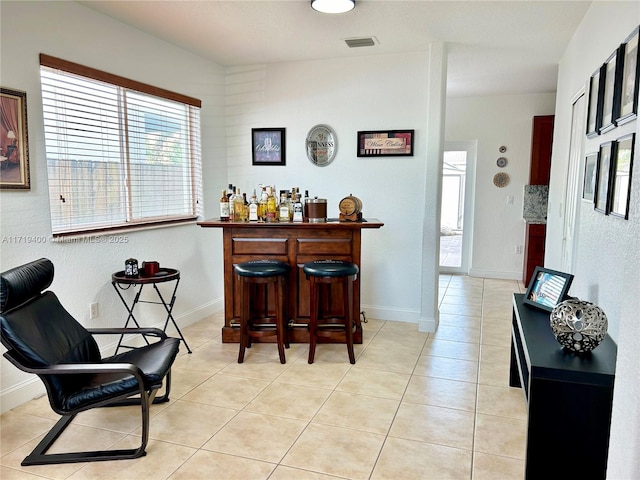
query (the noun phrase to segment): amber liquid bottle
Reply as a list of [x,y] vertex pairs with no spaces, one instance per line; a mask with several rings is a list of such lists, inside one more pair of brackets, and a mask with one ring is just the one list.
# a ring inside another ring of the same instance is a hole
[[219,201],[220,217],[220,221],[229,221],[230,212],[229,205],[229,200],[225,190],[222,190],[222,195]]

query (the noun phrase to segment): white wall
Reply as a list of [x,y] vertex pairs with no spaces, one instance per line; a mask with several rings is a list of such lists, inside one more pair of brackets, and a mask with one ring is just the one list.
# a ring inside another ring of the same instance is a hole
[[[640,351],[637,347],[640,331],[638,316],[640,309],[640,194],[639,154],[640,121],[636,120],[597,138],[585,140],[584,154],[597,150],[600,144],[631,132],[636,131],[636,145],[629,220],[625,220],[595,212],[591,204],[579,201],[579,223],[573,283],[570,294],[596,303],[602,307],[609,319],[609,331],[618,346],[609,460],[607,478],[612,479],[628,479],[640,477]],[[559,269],[562,256],[563,207],[568,159],[572,100],[593,73],[625,39],[640,22],[640,4],[636,2],[593,2],[566,51],[560,64],[557,95],[556,122],[549,201],[546,266]]]
[[[328,217],[338,217],[338,201],[351,193],[362,200],[364,217],[378,217],[385,225],[379,230],[363,230],[361,291],[363,308],[369,317],[417,322],[420,313],[421,255],[436,255],[433,251],[421,252],[425,186],[428,53],[413,53],[393,55],[358,57],[227,69],[227,89],[229,182],[248,192],[259,184],[275,184],[278,189],[296,186],[328,201]],[[413,157],[358,158],[355,151],[358,130],[415,129],[415,153]],[[250,131],[251,127],[286,127],[286,167],[251,166]],[[317,167],[306,158],[305,137],[315,124],[328,124],[336,131],[338,145],[336,158],[328,167]]]
[[[203,59],[119,23],[73,2],[8,2],[2,1],[0,63],[3,87],[25,91],[27,95],[31,191],[0,191],[0,235],[1,239],[0,268],[4,270],[41,257],[49,257],[55,265],[56,275],[52,287],[71,314],[88,327],[123,326],[127,314],[110,283],[111,273],[124,268],[124,260],[130,257],[142,260],[157,260],[163,265],[181,270],[181,280],[174,311],[176,319],[184,325],[222,308],[221,234],[192,225],[124,233],[119,236],[127,243],[110,243],[108,235],[94,240],[98,243],[52,243],[51,236],[39,74],[39,53],[45,53],[202,99],[202,155],[204,162],[205,214],[211,216],[217,213],[217,197],[208,193],[222,187],[226,179],[223,96],[224,80],[222,69]],[[41,391],[40,382],[20,372],[2,358],[1,395],[3,411],[29,399],[35,391]],[[162,307],[147,306],[138,317],[145,326],[163,324]],[[88,320],[89,302],[99,302],[100,317]],[[25,243],[33,238],[46,239],[43,243]],[[102,347],[112,343],[114,339],[110,337]],[[131,300],[132,289],[124,294]]]
[[[450,98],[447,100],[446,141],[478,140],[478,149],[476,171],[474,221],[470,274],[474,276],[521,280],[523,268],[523,254],[516,253],[516,246],[524,247],[525,224],[522,218],[523,204],[523,186],[528,184],[531,153],[532,120],[534,116],[554,114],[555,94],[542,94]],[[493,184],[493,176],[499,172],[505,172],[511,177],[507,187],[499,188]],[[497,167],[496,160],[503,155],[509,161],[504,169]],[[499,146],[507,146],[506,154],[499,153]],[[508,204],[507,199],[513,197],[513,204]]]

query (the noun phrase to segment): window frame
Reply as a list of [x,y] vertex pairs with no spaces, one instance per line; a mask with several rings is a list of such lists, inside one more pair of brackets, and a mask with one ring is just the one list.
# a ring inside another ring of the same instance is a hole
[[[193,200],[193,209],[191,214],[165,215],[128,220],[110,225],[106,224],[86,227],[75,225],[69,227],[62,231],[52,232],[54,238],[82,235],[98,235],[109,232],[135,229],[154,228],[192,222],[201,217],[203,208],[202,201],[202,164],[200,146],[200,124],[189,128],[190,153],[197,148],[197,155],[188,154]],[[59,70],[91,80],[107,83],[115,87],[153,96],[162,99],[177,102],[190,107],[201,108],[202,103],[199,99],[133,80],[93,68],[41,53],[40,58],[40,66]],[[128,203],[131,198],[120,197],[121,202]],[[197,136],[195,145],[193,135],[197,131]],[[54,229],[52,216],[52,230]]]

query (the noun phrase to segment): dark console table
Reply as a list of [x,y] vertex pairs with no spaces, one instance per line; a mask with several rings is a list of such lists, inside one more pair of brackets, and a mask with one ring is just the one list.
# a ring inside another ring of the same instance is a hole
[[563,350],[555,338],[549,324],[549,313],[524,304],[522,294],[514,294],[510,373],[509,386],[522,388],[527,402],[528,418],[525,475],[526,479],[563,478],[605,479],[606,474],[617,346],[608,335],[600,345],[590,353],[582,356]]

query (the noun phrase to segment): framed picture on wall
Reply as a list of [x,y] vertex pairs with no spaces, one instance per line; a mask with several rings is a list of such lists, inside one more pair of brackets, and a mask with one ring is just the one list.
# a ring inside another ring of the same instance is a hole
[[620,125],[632,120],[637,117],[638,107],[640,76],[640,49],[638,48],[640,27],[637,27],[634,31],[626,40],[622,47],[623,51],[623,61],[621,91],[621,102],[620,111],[616,123]]
[[603,94],[602,81],[604,78],[602,74],[603,68],[602,66],[591,75],[589,82],[589,95],[587,128],[586,135],[590,138],[597,136],[602,125],[602,108]]
[[610,56],[604,64],[604,82],[602,116],[602,126],[599,133],[605,133],[616,127],[616,119],[618,118],[620,110],[620,97],[622,74],[621,72],[622,62],[621,56],[622,48],[618,48]]
[[635,137],[635,133],[617,139],[615,151],[611,165],[610,211],[611,215],[618,216],[628,220],[629,210],[629,203],[630,197]]
[[286,155],[285,128],[252,128],[252,165],[271,165],[282,166],[286,165]]
[[589,154],[585,157],[584,172],[583,186],[582,199],[588,201],[593,202],[596,182],[596,170],[598,154],[597,151]]
[[378,131],[357,131],[357,157],[403,156],[413,156],[414,148],[414,130],[382,130]]
[[29,152],[28,148],[27,119],[26,92],[1,87],[0,100],[0,189],[30,189]]
[[610,141],[602,144],[599,151],[598,157],[596,179],[596,185],[594,195],[594,209],[607,215],[610,209],[609,198],[610,175],[611,163],[615,143]]

